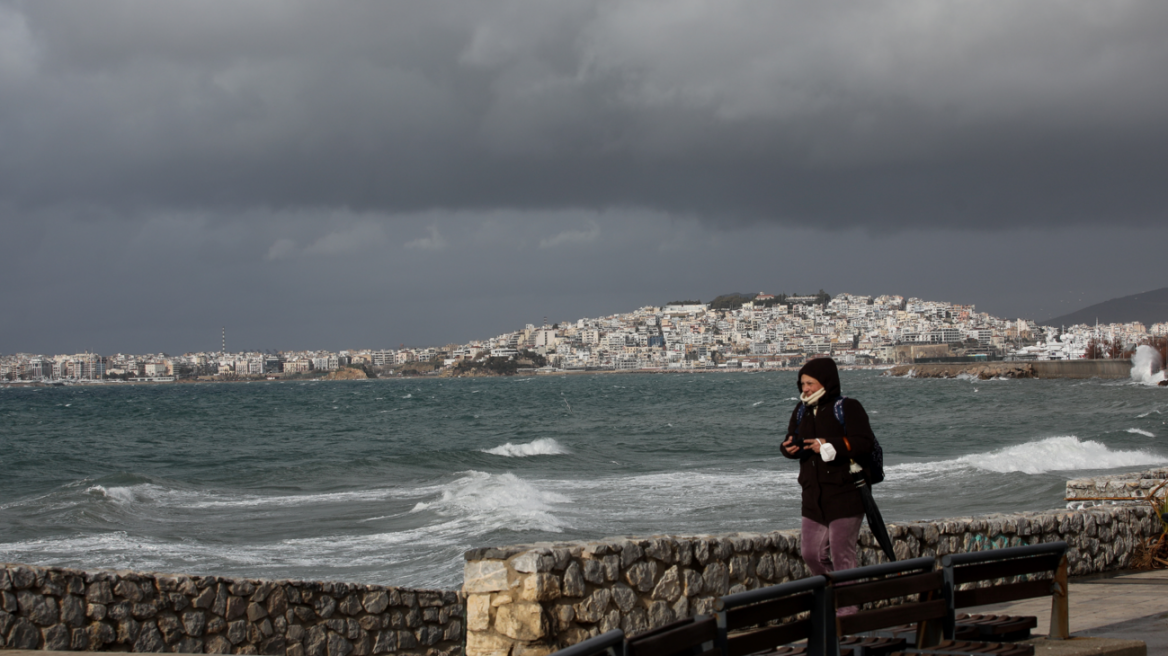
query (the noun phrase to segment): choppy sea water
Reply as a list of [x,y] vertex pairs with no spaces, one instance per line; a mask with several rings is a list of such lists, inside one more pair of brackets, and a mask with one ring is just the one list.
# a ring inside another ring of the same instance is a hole
[[[0,388],[0,561],[64,566],[451,587],[461,583],[462,551],[475,546],[660,533],[690,534],[798,528],[797,466],[777,453],[796,392],[794,372],[760,373],[594,375],[526,378]],[[888,479],[874,491],[888,521],[1061,507],[1065,479],[1109,472],[1135,471],[1168,462],[1168,392],[1123,381],[903,379],[862,371],[842,373],[844,394],[862,400],[885,450]]]

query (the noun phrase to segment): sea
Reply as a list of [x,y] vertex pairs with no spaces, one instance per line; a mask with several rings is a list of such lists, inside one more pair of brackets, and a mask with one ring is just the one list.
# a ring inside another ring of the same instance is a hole
[[[412,379],[0,388],[0,562],[261,578],[281,578],[451,588],[461,583],[464,551],[473,547],[659,534],[688,535],[796,529],[800,524],[796,467],[777,451],[796,400],[796,373],[787,372],[651,373],[455,379]],[[1064,507],[1064,484],[1070,478],[1134,471],[1168,463],[1168,390],[1127,381],[930,379],[889,377],[878,371],[843,371],[843,393],[862,402],[885,452],[887,480],[873,489],[888,522]]]

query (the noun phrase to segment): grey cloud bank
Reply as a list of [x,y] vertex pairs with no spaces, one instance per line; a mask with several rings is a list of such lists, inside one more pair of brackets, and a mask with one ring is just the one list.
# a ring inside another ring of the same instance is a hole
[[250,207],[337,206],[383,211],[634,206],[719,220],[737,218],[881,227],[1093,221],[1102,213],[1129,225],[1151,224],[1166,206],[1160,183],[1168,137],[1166,5],[1154,2],[1041,2],[1018,4],[881,2],[860,5],[745,2],[483,2],[377,3],[340,9],[323,3],[112,2],[92,5],[6,2],[0,13],[3,150],[2,197],[20,209],[69,202],[114,206]]
[[1163,255],[1168,142],[1168,5],[1158,2],[931,3],[641,2],[389,2],[344,6],[305,2],[109,2],[85,4],[0,1],[0,298],[12,311],[0,316],[0,351],[204,349],[227,323],[243,348],[303,348],[443,343],[489,336],[531,321],[592,316],[680,298],[759,289],[902,294],[978,304],[985,312],[1041,318],[1151,287]]

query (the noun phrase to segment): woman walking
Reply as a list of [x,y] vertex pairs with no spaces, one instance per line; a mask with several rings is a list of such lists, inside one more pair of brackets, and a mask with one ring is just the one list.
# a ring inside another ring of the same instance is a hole
[[872,453],[874,437],[866,412],[857,400],[842,397],[837,366],[832,358],[817,358],[806,363],[799,372],[800,403],[792,413],[781,450],[786,457],[801,461],[798,481],[802,489],[801,553],[812,575],[854,568],[856,564],[857,539],[864,514],[863,502],[849,470],[852,460]]

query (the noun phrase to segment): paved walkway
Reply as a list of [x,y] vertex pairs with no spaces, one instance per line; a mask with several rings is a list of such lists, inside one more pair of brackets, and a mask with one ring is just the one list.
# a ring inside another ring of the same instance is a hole
[[[1069,619],[1072,636],[1116,638],[1142,640],[1147,643],[1147,654],[1168,654],[1168,569],[1143,572],[1111,574],[1070,580],[1069,589]],[[1049,598],[1044,598],[982,607],[968,612],[1004,613],[1018,615],[1034,615],[1039,619],[1036,634],[1047,635],[1052,604]]]

